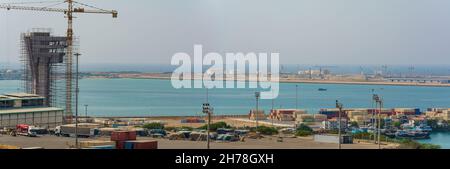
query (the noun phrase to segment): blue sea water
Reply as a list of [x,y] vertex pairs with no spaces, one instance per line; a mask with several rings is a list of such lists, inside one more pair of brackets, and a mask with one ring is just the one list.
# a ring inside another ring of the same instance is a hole
[[419,142],[423,143],[427,143],[436,144],[441,146],[441,148],[448,149],[450,149],[450,132],[435,132],[430,134],[430,139],[419,140]]
[[[204,101],[205,103],[206,89],[174,89],[169,80],[147,79],[82,79],[80,82],[80,109],[85,104],[89,105],[88,109],[91,115],[102,116],[134,116],[157,115],[195,115],[201,112],[201,106]],[[393,86],[385,85],[355,85],[333,84],[310,84],[298,83],[298,107],[307,110],[312,113],[316,112],[321,108],[334,108],[336,99],[344,104],[344,107],[355,108],[359,108],[372,107],[372,89],[383,98],[385,107],[403,107],[420,108],[423,110],[430,107],[450,107],[450,87]],[[214,108],[216,114],[245,114],[251,109],[255,107],[255,102],[254,93],[257,89],[209,89],[209,101]],[[296,108],[296,83],[281,83],[279,97],[273,101],[275,108]],[[16,92],[21,81],[0,81],[0,93]],[[269,111],[272,106],[272,100],[260,100],[260,108]],[[318,88],[324,88],[329,89],[326,91],[318,91]]]
[[[200,115],[201,107],[206,98],[206,89],[174,89],[169,80],[146,79],[81,79],[80,84],[80,112],[84,113],[84,105],[88,104],[88,114],[96,116],[129,116],[166,115],[170,116],[181,115]],[[450,87],[397,86],[381,85],[361,85],[327,84],[281,83],[279,97],[273,101],[273,107],[278,108],[296,108],[296,85],[298,85],[298,108],[305,109],[314,114],[321,108],[334,108],[336,99],[343,103],[344,107],[357,108],[372,107],[372,89],[383,98],[385,107],[407,107],[425,109],[431,107],[450,107]],[[215,115],[230,114],[246,114],[251,109],[255,107],[254,89],[209,89],[209,101],[213,107]],[[444,148],[450,148],[450,133],[434,133],[431,139],[421,141],[440,145]],[[17,92],[21,81],[10,81],[0,80],[0,93]],[[269,111],[272,107],[272,100],[260,100],[260,108]],[[318,91],[318,88],[326,88],[328,91]]]

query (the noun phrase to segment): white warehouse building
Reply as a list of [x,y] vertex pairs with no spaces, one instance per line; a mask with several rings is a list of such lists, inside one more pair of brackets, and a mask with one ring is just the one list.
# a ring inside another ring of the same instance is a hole
[[16,93],[18,94],[8,94],[0,95],[0,128],[15,128],[19,124],[25,124],[47,128],[55,127],[63,124],[63,120],[64,110],[60,108],[43,106],[45,98],[34,94]]

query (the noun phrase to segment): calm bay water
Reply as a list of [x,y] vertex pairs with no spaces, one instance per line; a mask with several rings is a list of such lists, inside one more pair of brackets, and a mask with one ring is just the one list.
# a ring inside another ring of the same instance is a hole
[[[89,114],[99,116],[132,116],[155,115],[195,115],[201,112],[201,105],[205,101],[206,89],[174,89],[169,80],[145,79],[82,79],[80,82],[80,109],[84,110],[83,104],[88,104]],[[372,107],[371,94],[372,96],[372,89],[383,97],[385,107],[408,107],[425,109],[429,107],[450,107],[450,87],[430,87],[408,86],[368,85],[317,84],[306,84],[298,83],[298,107],[309,111],[315,113],[321,108],[333,108],[335,105],[335,100],[339,100],[347,107],[359,108]],[[215,109],[215,114],[245,114],[251,109],[255,107],[255,102],[254,93],[257,89],[209,89],[209,101]],[[295,83],[280,83],[280,94],[273,104],[275,108],[296,108],[296,101]],[[20,81],[0,81],[0,93],[17,92]],[[272,105],[272,100],[260,100],[260,107],[267,111],[271,109]],[[318,91],[318,88],[325,88],[329,91]]]
[[440,145],[442,148],[446,149],[450,149],[450,132],[437,132],[435,133],[431,133],[430,138],[430,139],[419,140],[419,142],[424,143],[428,143]]
[[[88,104],[89,115],[100,116],[135,116],[158,115],[167,115],[171,116],[180,115],[199,115],[201,111],[201,105],[205,101],[206,89],[174,89],[169,80],[146,79],[82,79],[80,82],[80,112],[84,113],[84,105]],[[420,108],[423,110],[429,107],[450,107],[450,87],[393,86],[383,85],[354,85],[332,84],[306,84],[298,83],[298,107],[313,113],[317,112],[321,108],[334,108],[336,99],[343,103],[345,107],[361,108],[368,107],[372,107],[371,95],[374,88],[375,92],[383,97],[385,107],[403,107]],[[255,107],[255,102],[254,93],[257,89],[211,89],[209,92],[209,101],[215,110],[215,114],[246,114],[251,109]],[[273,103],[274,108],[296,108],[296,83],[280,83],[280,95]],[[436,133],[428,140],[422,141],[438,144],[445,148],[450,148],[450,134],[443,133]],[[20,81],[0,81],[0,93],[17,92]],[[268,111],[272,108],[272,100],[260,100],[260,108]],[[329,91],[318,91],[318,88],[325,88]]]

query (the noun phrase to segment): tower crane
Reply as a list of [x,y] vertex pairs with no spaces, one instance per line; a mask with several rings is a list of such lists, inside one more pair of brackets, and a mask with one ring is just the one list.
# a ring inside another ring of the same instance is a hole
[[[72,80],[73,75],[72,71],[73,59],[73,38],[74,32],[72,27],[73,23],[74,14],[82,13],[91,14],[111,14],[113,18],[117,18],[118,14],[117,10],[106,10],[72,0],[66,0],[62,1],[49,1],[33,2],[11,3],[0,3],[0,9],[13,10],[24,10],[33,11],[52,12],[56,12],[63,13],[67,19],[67,29],[66,33],[67,39],[66,64],[67,68],[66,69],[66,113],[72,117]],[[50,6],[42,7],[24,6],[20,4],[45,3],[49,2],[57,3]],[[66,4],[68,8],[55,8],[51,6],[61,5],[62,4]],[[75,5],[79,6],[81,7],[75,7]],[[87,7],[88,9],[84,9]]]

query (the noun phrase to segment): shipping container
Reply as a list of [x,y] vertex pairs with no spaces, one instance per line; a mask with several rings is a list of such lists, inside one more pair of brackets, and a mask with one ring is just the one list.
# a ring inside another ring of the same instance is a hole
[[102,146],[95,146],[87,147],[87,149],[115,149],[116,148],[115,145],[104,145]]
[[96,146],[115,146],[115,142],[114,141],[110,141],[96,140],[90,140],[86,141],[80,141],[79,145],[80,145],[81,148],[91,147]]
[[121,141],[136,140],[136,131],[113,131],[111,134],[111,141]]
[[[314,136],[314,141],[318,142],[329,143],[334,143],[338,144],[339,142],[339,137],[336,135],[321,135],[317,134],[315,135]],[[348,135],[342,135],[341,138],[341,144],[351,144],[353,143],[353,139],[352,136]]]
[[124,149],[125,147],[125,141],[116,141],[116,149]]
[[126,141],[124,144],[124,148],[127,149],[157,149],[157,141],[153,140],[136,140],[132,141]]
[[120,129],[116,128],[100,128],[99,131],[99,135],[107,136],[111,136],[111,133],[114,131],[120,131]]
[[20,149],[20,147],[9,145],[4,145],[0,144],[0,149]]
[[112,124],[112,128],[118,128],[122,126],[127,126],[127,124],[119,124],[115,123],[117,124]]
[[419,108],[415,108],[414,110],[416,115],[420,115],[421,113],[420,109]]

